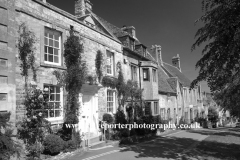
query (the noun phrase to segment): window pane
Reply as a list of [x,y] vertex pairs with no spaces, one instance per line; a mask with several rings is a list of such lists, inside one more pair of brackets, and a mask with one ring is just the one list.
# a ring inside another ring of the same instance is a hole
[[60,94],[56,94],[56,101],[60,101]]
[[54,38],[55,40],[59,40],[59,36],[56,32],[54,35]]
[[45,53],[48,53],[48,47],[47,46],[43,47],[45,48]]
[[46,31],[45,33],[45,37],[48,37],[48,33]]
[[48,45],[48,39],[47,38],[43,38],[45,39],[44,42],[45,40],[45,45]]
[[60,87],[56,87],[56,93],[60,93]]
[[57,55],[58,57],[58,49],[54,49],[54,55]]
[[60,117],[61,115],[61,111],[59,110],[55,110],[55,117]]
[[49,38],[52,38],[53,40],[53,34],[51,33],[49,33]]
[[59,48],[59,42],[58,41],[54,41],[54,47]]
[[54,56],[54,63],[59,63],[59,59],[58,56]]
[[49,62],[53,62],[53,55],[49,55]]
[[50,101],[54,101],[55,99],[55,98],[54,94],[51,94],[50,97]]
[[53,54],[53,48],[49,47],[48,48],[48,52],[49,54]]
[[55,105],[55,109],[59,109],[60,107],[60,102],[56,102]]
[[53,40],[49,39],[49,46],[53,46]]
[[48,58],[48,54],[44,54],[44,60],[47,61],[48,61],[47,56]]
[[52,86],[50,86],[50,93],[54,93],[54,87]]
[[50,110],[50,117],[54,117],[54,110]]
[[49,107],[50,109],[54,109],[54,102],[49,102]]

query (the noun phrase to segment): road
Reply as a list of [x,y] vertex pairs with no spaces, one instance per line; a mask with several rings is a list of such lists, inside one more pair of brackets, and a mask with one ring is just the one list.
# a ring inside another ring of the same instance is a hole
[[204,135],[196,133],[191,133],[184,130],[180,130],[165,136],[160,136],[154,140],[129,146],[109,146],[106,148],[95,150],[90,150],[82,155],[76,155],[65,159],[72,160],[133,160],[142,159],[146,160],[167,159],[182,159],[185,153],[199,143],[199,142],[208,137],[208,135]]

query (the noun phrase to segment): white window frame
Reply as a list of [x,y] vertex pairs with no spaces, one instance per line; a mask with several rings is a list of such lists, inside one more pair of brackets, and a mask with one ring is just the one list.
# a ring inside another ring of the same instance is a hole
[[[115,108],[116,102],[115,91],[110,89],[107,89],[107,113],[115,113]],[[110,98],[109,93],[112,93],[112,95]],[[109,106],[110,103],[112,103],[112,107]],[[112,100],[108,99],[111,98],[112,98]]]
[[[53,30],[45,27],[44,32],[44,55],[43,57],[44,63],[48,64],[61,66],[62,60],[62,56],[61,58],[62,52],[62,34],[58,31]],[[53,62],[47,61],[45,59],[45,46],[48,47],[52,47],[53,49]],[[55,42],[54,44],[55,40],[53,36],[53,39],[49,38],[49,33],[51,32],[54,34],[52,35],[58,34],[59,36],[58,40],[59,44],[59,48],[56,48],[55,46]],[[58,59],[59,57],[58,61],[59,59],[58,63],[54,62],[54,49],[57,49],[58,51]],[[49,39],[53,40],[53,46],[49,46]],[[46,46],[45,42],[45,38],[46,39],[48,40],[48,44]],[[46,32],[48,36],[47,37],[45,36]]]
[[136,81],[137,81],[137,67],[135,65],[131,65],[131,80]]
[[[150,81],[150,71],[149,71],[149,68],[143,68],[142,72],[143,72],[143,81]],[[146,75],[145,74],[146,73]],[[146,72],[145,72],[146,71]],[[146,77],[145,77],[146,76]]]
[[[114,74],[114,63],[115,65],[114,60],[114,53],[108,50],[106,52],[107,58],[107,62],[106,69],[107,69],[106,73],[109,75],[113,76]],[[109,70],[109,65],[110,67],[110,73]],[[109,55],[110,53],[110,57]]]
[[160,115],[163,120],[165,120],[165,108],[160,108]]
[[[48,112],[48,115],[49,117],[45,118],[50,121],[62,120],[63,118],[63,89],[64,88],[60,87],[60,100],[59,103],[60,101],[60,105],[59,109],[55,109],[57,110],[61,110],[60,115],[59,117],[50,117],[49,114],[50,116],[50,110],[52,110],[51,108]],[[55,88],[55,87],[59,87],[60,86],[48,84],[44,84],[44,91],[47,85],[48,89],[52,86]],[[50,90],[48,90],[49,94],[49,97],[47,98],[50,98]],[[53,101],[47,101],[50,102],[55,102]]]
[[159,114],[159,109],[158,102],[154,102],[154,114],[157,115]]
[[156,69],[152,69],[153,74],[152,72],[153,76],[153,82],[157,82],[157,78]]

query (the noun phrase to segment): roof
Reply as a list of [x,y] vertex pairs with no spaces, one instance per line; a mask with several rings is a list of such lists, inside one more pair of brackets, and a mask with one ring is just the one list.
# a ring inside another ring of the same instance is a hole
[[167,81],[175,93],[176,91],[177,93],[177,81],[178,83],[177,79],[179,78],[175,77],[170,77],[172,78],[168,78]]
[[170,75],[170,77],[178,77],[179,82],[185,87],[190,87],[191,83],[191,82],[183,73],[179,71],[179,69],[174,66],[171,65],[167,63],[163,62],[163,67]]
[[162,68],[163,67],[159,67],[158,70],[158,89],[160,92],[175,93],[176,93],[172,88],[168,82],[167,79],[169,78]]
[[118,27],[117,27],[114,25],[108,22],[99,16],[95,14],[94,14],[98,19],[99,20],[100,20],[105,27],[117,37],[121,37],[129,35],[127,36],[131,36],[128,32],[124,31]]

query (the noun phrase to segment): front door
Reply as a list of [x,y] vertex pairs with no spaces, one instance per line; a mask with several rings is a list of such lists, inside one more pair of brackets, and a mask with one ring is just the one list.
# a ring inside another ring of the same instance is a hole
[[83,105],[82,112],[83,110],[81,117],[82,115],[83,125],[82,129],[83,127],[84,132],[88,132],[88,133],[90,137],[95,136],[98,134],[98,112],[97,114],[98,106],[97,102],[98,98],[93,95],[83,95],[82,99]]

